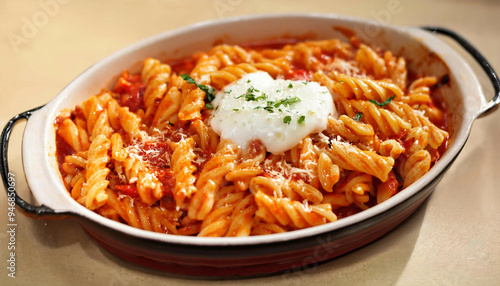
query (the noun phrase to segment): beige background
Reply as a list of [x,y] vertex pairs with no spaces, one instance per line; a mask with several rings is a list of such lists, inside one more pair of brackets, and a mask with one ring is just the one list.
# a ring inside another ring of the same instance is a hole
[[[5,192],[0,191],[0,285],[133,285],[163,283],[170,285],[238,285],[242,284],[311,285],[500,285],[500,279],[500,154],[497,150],[500,137],[500,110],[475,122],[471,136],[464,150],[430,198],[411,218],[390,233],[368,246],[304,272],[240,280],[207,281],[160,272],[133,265],[114,257],[90,239],[74,221],[39,221],[16,214],[16,279],[7,277],[8,242],[7,227],[7,202]],[[416,0],[338,1],[271,1],[225,0],[192,1],[158,0],[142,1],[136,0],[110,1],[44,0],[38,1],[0,0],[0,126],[4,126],[7,120],[16,114],[48,102],[75,77],[98,60],[131,43],[163,31],[204,20],[240,15],[270,12],[326,12],[356,16],[393,25],[441,25],[460,32],[480,49],[496,69],[500,71],[500,3],[496,1],[420,1]],[[23,124],[19,124],[14,132],[10,147],[10,165],[16,177],[16,188],[26,198],[30,197],[24,181],[19,147]],[[486,84],[485,89],[488,95],[492,94],[492,88]],[[49,11],[43,3],[54,3]],[[485,76],[478,71],[479,76],[484,80]]]

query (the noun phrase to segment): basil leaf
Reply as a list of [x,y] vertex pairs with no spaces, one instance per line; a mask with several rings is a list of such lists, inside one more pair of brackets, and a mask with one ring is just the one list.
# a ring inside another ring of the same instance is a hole
[[187,74],[182,74],[181,77],[183,79],[187,82],[191,84],[194,84],[199,88],[206,93],[206,96],[205,101],[211,102],[212,101],[215,99],[215,89],[212,87],[204,85],[199,84],[191,77]]
[[355,121],[359,122],[363,116],[363,113],[359,112],[358,112],[354,118]]

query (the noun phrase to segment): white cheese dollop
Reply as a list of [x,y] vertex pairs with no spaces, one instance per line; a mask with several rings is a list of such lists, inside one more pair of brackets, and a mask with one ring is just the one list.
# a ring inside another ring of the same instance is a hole
[[229,139],[245,148],[250,141],[258,139],[264,144],[268,152],[275,154],[281,154],[295,146],[308,134],[320,132],[326,129],[328,114],[337,117],[332,98],[326,87],[321,86],[315,82],[274,79],[265,72],[248,73],[240,79],[226,86],[218,93],[212,103],[214,108],[210,121],[213,130],[224,139]]

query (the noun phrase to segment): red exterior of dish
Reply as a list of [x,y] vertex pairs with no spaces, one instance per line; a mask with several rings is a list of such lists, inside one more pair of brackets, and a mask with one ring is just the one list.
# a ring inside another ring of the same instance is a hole
[[363,246],[375,240],[390,231],[411,215],[425,200],[430,194],[445,172],[447,168],[434,181],[416,195],[391,209],[379,215],[354,225],[324,234],[278,243],[251,245],[207,246],[183,245],[170,245],[163,242],[149,241],[132,237],[86,221],[81,222],[82,226],[90,236],[110,252],[127,261],[147,267],[184,275],[213,277],[232,276],[251,276],[269,274],[294,269],[308,269],[315,266],[319,263],[347,253]]

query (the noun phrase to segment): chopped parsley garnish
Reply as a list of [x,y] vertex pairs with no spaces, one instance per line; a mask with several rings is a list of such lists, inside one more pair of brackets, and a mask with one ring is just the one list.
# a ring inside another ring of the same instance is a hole
[[208,109],[213,109],[213,107],[211,103],[205,103],[205,108]]
[[[191,77],[187,74],[182,74],[181,77],[183,79],[189,83],[194,84],[199,88],[206,93],[205,102],[207,103],[205,107],[208,109],[212,109],[214,107],[209,103],[215,99],[215,89],[212,87],[205,85],[199,84]],[[206,107],[209,106],[210,108]]]
[[246,101],[257,101],[261,99],[263,100],[267,99],[267,95],[263,93],[262,95],[258,96],[253,92],[261,92],[253,87],[249,87],[246,92],[246,93],[241,95],[235,98],[238,99],[244,97]]
[[273,106],[274,102],[272,101],[267,101],[265,107],[261,106],[258,106],[253,109],[263,109],[269,112],[269,113],[273,113],[274,112],[274,108]]
[[274,107],[277,108],[281,106],[282,105],[286,106],[284,107],[289,107],[290,105],[301,101],[300,98],[296,97],[291,97],[287,98],[280,100],[279,101],[274,103]]
[[395,95],[393,95],[393,96],[389,98],[383,102],[381,103],[375,100],[371,99],[369,101],[374,104],[380,107],[382,107],[390,103],[395,97]]
[[[279,109],[277,110],[281,112],[283,110],[279,107],[282,106],[289,107],[293,104],[297,102],[301,101],[300,98],[296,97],[290,97],[288,98],[282,99],[276,102],[274,101],[268,101],[266,102],[266,106],[258,106],[253,109],[263,109],[271,113],[273,113],[275,108]],[[236,97],[239,98],[245,96],[245,97],[247,101],[263,99],[267,99],[267,95],[263,94],[265,95],[259,97],[253,98],[255,97],[250,96],[250,98],[245,95],[240,96],[240,97]]]
[[305,115],[301,115],[303,116],[300,116],[297,122],[300,124],[304,123],[305,119]]
[[267,106],[265,107],[263,107],[263,109],[271,113],[273,113],[274,112],[273,107],[273,102],[271,101],[267,101],[266,105],[267,103]]
[[290,124],[291,120],[291,116],[285,116],[283,119],[283,123],[288,124]]
[[288,88],[293,88],[293,86],[291,82],[288,86]]
[[363,116],[363,113],[359,112],[358,112],[354,118],[355,121],[359,122]]

